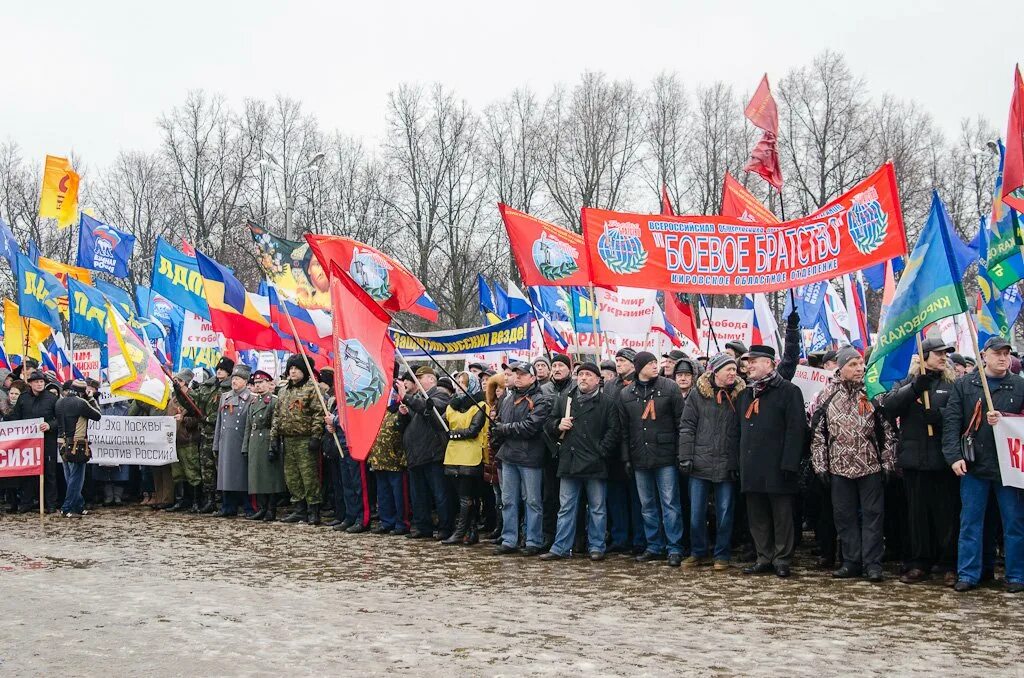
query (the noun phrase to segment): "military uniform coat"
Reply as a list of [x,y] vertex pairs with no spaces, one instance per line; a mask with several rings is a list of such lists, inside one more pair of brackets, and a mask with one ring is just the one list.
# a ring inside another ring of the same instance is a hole
[[213,447],[217,455],[217,490],[248,492],[248,463],[242,453],[243,447],[247,436],[246,421],[250,407],[255,397],[247,388],[240,392],[230,391],[221,397],[215,427]]
[[279,454],[273,463],[268,458],[268,454],[275,442],[271,437],[271,432],[274,410],[277,398],[269,393],[262,396],[254,396],[248,410],[245,427],[248,433],[243,444],[242,451],[248,460],[248,491],[252,494],[272,494],[286,491],[283,467],[283,454]]

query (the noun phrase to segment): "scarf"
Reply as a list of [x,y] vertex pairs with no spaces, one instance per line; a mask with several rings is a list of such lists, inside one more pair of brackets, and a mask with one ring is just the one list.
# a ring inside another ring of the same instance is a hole
[[589,394],[585,393],[578,389],[576,399],[578,403],[584,403],[589,401],[593,399],[597,396],[601,389],[597,388]]
[[753,382],[751,386],[754,397],[747,409],[744,416],[749,420],[752,415],[759,414],[759,398],[764,392],[773,387],[777,387],[783,380],[776,370],[774,370],[764,377]]

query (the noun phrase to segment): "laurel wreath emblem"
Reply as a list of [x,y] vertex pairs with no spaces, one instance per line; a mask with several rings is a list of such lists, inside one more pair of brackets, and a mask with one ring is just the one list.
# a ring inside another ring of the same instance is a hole
[[382,377],[379,371],[374,368],[372,377],[369,383],[361,389],[351,390],[346,389],[346,406],[353,407],[359,409],[367,409],[377,402],[385,390],[385,385]]
[[573,274],[578,271],[578,264],[570,258],[558,265],[554,265],[545,262],[539,265],[538,269],[544,278],[553,281],[565,278]]

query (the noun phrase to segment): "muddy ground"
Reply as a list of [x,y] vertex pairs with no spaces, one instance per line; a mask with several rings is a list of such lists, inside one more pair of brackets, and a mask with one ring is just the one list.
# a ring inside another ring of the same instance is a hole
[[744,576],[738,572],[685,571],[614,556],[598,564],[580,558],[551,564],[521,557],[493,557],[491,546],[453,547],[389,536],[346,535],[328,529],[162,513],[138,508],[97,512],[81,520],[31,516],[0,516],[0,676],[371,675],[393,673],[424,675],[776,675],[893,674],[1022,675],[1024,597],[1006,595],[996,586],[960,596],[938,584],[914,586],[833,581],[823,574],[798,568],[792,580]]

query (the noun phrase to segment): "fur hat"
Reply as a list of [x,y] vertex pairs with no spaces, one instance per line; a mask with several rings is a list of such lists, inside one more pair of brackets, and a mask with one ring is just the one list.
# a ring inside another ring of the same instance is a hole
[[248,382],[251,376],[251,368],[247,365],[243,363],[235,366],[231,373],[231,378],[238,377]]
[[299,354],[293,354],[287,359],[285,371],[286,375],[289,370],[294,367],[301,371],[306,378],[310,377],[304,358]]
[[194,378],[194,373],[191,369],[185,368],[176,373],[173,377],[181,381],[186,385],[190,384]]
[[218,362],[215,369],[218,370],[222,370],[230,374],[231,374],[235,366],[235,362],[229,358],[224,355]]

